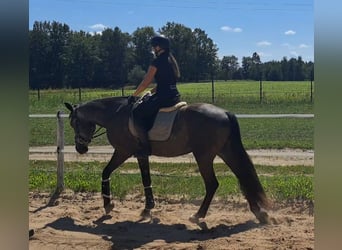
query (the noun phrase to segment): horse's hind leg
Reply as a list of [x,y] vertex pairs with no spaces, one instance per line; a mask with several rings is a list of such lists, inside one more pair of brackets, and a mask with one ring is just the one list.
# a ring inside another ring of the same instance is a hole
[[149,210],[153,208],[154,208],[155,204],[153,195],[152,190],[150,172],[149,161],[148,157],[139,157],[138,160],[138,162],[141,173],[142,180],[144,188],[145,198],[145,210]]
[[194,155],[198,165],[200,173],[204,181],[205,185],[206,193],[203,201],[197,213],[191,216],[190,220],[194,222],[197,222],[199,218],[204,218],[206,215],[211,202],[214,195],[219,185],[213,168],[213,161],[214,157],[202,154],[198,154],[194,153]]
[[268,208],[269,204],[266,195],[255,170],[254,166],[247,153],[243,148],[228,149],[228,147],[225,147],[224,153],[220,153],[219,155],[230,168],[238,179],[241,189],[247,200],[249,204],[250,209],[261,223],[268,223],[268,216],[266,212],[261,209],[261,207]]

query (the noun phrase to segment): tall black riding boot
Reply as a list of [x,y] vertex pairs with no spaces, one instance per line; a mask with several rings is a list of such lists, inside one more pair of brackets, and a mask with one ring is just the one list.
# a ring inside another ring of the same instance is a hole
[[137,126],[136,125],[136,130],[138,134],[139,144],[139,148],[135,155],[137,157],[145,157],[151,155],[151,148],[150,143],[148,137],[148,132],[142,128]]

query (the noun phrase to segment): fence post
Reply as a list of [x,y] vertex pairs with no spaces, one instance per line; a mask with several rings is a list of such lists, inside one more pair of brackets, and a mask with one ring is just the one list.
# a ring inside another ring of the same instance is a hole
[[81,102],[82,99],[81,88],[80,86],[78,89],[79,102]]
[[61,192],[64,188],[64,122],[62,116],[62,111],[58,111],[57,116],[57,192]]

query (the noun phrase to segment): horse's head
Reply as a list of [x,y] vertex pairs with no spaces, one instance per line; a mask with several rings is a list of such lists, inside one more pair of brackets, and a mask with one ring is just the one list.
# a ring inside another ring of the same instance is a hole
[[79,109],[79,106],[72,105],[68,103],[65,103],[65,105],[71,112],[69,116],[70,120],[70,124],[73,129],[74,129],[75,137],[75,147],[78,153],[83,154],[87,152],[89,143],[90,143],[96,128],[96,124],[93,123],[86,119],[86,118]]

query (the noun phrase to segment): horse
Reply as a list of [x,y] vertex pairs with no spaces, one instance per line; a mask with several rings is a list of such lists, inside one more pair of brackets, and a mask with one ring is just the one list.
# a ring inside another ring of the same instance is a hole
[[[270,203],[260,182],[254,166],[242,143],[239,124],[235,114],[212,104],[204,103],[194,103],[180,107],[175,117],[170,137],[164,141],[150,141],[153,156],[174,157],[185,154],[192,153],[198,166],[200,174],[205,184],[205,196],[197,212],[188,219],[193,222],[197,222],[205,217],[214,195],[219,185],[213,167],[214,158],[218,155],[231,170],[237,178],[241,190],[249,205],[250,210],[260,223],[269,223],[267,211],[270,207]],[[70,111],[69,120],[75,134],[75,148],[78,153],[83,154],[87,152],[89,144],[96,133],[96,125],[106,129],[107,139],[114,149],[114,153],[102,173],[102,182],[101,191],[105,213],[109,214],[114,207],[110,190],[110,175],[129,158],[134,156],[139,147],[139,140],[131,133],[128,125],[134,103],[130,95],[120,97],[112,97],[93,100],[79,104],[73,105],[69,103],[65,103],[66,108]],[[151,182],[149,160],[149,156],[141,156],[136,158],[140,169],[145,198],[145,207],[143,211],[147,212],[154,208],[155,204]]]

